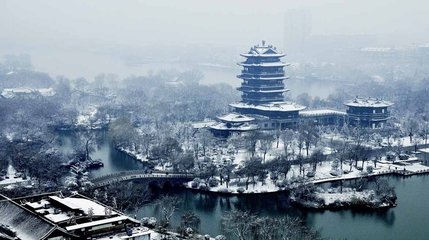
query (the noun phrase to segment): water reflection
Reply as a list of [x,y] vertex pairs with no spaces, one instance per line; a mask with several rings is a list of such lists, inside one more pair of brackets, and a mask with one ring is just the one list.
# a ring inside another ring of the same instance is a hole
[[[144,163],[137,161],[129,156],[118,151],[111,146],[108,140],[107,133],[106,131],[96,131],[96,142],[95,151],[90,154],[93,159],[100,159],[104,163],[104,167],[96,170],[91,171],[90,175],[94,177],[103,175],[115,172],[122,171],[138,169],[142,169],[146,166]],[[75,133],[72,131],[60,131],[59,134],[59,138],[58,143],[61,148],[63,152],[69,153],[73,152],[73,148],[78,140]]]
[[[209,194],[180,189],[161,191],[155,191],[156,194],[163,193],[173,194],[182,200],[178,210],[173,216],[172,224],[176,226],[180,223],[180,216],[187,211],[193,211],[202,219],[200,228],[201,232],[215,236],[221,233],[220,219],[224,213],[235,209],[246,210],[265,216],[301,216],[308,225],[320,230],[323,237],[337,239],[426,239],[429,234],[429,229],[426,223],[429,218],[429,206],[427,202],[429,198],[428,183],[428,175],[405,178],[399,177],[389,177],[388,180],[391,185],[395,186],[398,197],[398,207],[380,211],[355,211],[351,210],[331,211],[303,211],[289,206],[287,193],[245,196],[219,196],[215,194]],[[108,143],[105,134],[96,151],[92,154],[92,158],[100,158],[105,164],[104,168],[91,172],[95,176],[119,171],[143,168],[143,164],[112,148]],[[147,204],[140,209],[136,215],[140,218],[147,216],[160,216],[154,204]],[[71,136],[62,135],[62,143],[66,150],[72,142]]]

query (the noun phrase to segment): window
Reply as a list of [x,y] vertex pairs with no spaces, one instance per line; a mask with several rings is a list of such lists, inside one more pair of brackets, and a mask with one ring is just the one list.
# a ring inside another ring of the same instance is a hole
[[266,129],[268,127],[268,123],[265,123],[264,126]]

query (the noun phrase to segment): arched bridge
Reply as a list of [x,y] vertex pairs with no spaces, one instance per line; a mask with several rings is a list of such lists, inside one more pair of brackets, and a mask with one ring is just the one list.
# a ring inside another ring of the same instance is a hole
[[119,182],[137,180],[141,179],[151,181],[160,181],[166,182],[168,181],[172,183],[182,183],[190,181],[194,179],[194,174],[178,173],[156,172],[149,173],[145,170],[133,170],[131,171],[123,171],[97,177],[93,178],[90,181],[95,185],[92,187],[97,188],[102,187]]

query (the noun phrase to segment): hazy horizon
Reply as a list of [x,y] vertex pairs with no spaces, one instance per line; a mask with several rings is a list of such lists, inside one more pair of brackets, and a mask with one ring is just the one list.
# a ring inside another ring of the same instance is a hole
[[37,70],[46,71],[54,75],[62,74],[74,77],[82,76],[90,78],[101,72],[112,72],[121,75],[138,74],[145,72],[140,69],[124,67],[122,58],[128,58],[136,56],[155,62],[159,54],[163,61],[179,56],[192,54],[194,46],[199,46],[195,52],[207,51],[207,55],[214,55],[218,53],[212,49],[225,49],[229,51],[217,58],[224,60],[228,66],[238,58],[238,54],[264,39],[286,52],[297,50],[286,40],[291,38],[295,41],[317,36],[331,37],[338,41],[335,37],[345,35],[352,39],[356,36],[369,36],[369,46],[402,46],[429,42],[429,23],[427,13],[429,4],[421,1],[403,1],[383,0],[375,2],[367,0],[359,1],[324,0],[288,1],[199,1],[195,0],[171,1],[114,1],[110,0],[80,1],[19,1],[1,0],[0,8],[0,57],[6,54],[29,53]]

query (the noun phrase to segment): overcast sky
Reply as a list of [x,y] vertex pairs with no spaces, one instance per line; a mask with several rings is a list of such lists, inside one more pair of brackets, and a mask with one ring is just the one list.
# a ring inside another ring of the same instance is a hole
[[123,45],[137,47],[155,43],[159,46],[171,44],[208,43],[250,46],[263,39],[278,46],[283,46],[287,16],[291,12],[304,12],[311,16],[310,27],[312,35],[376,35],[388,44],[407,44],[429,42],[429,2],[424,0],[271,0],[215,0],[209,1],[197,0],[52,0],[0,0],[0,55],[12,52],[28,52],[34,56],[32,50],[37,49],[49,48],[54,51],[65,46],[72,50],[74,47]]
[[429,38],[429,2],[422,0],[358,0],[354,1],[338,0],[297,0],[267,1],[243,0],[239,1],[225,0],[206,1],[202,0],[155,0],[149,1],[139,0],[50,0],[25,1],[13,0],[0,0],[0,41],[22,43],[44,43],[54,41],[99,41],[109,43],[129,44],[134,45],[150,43],[213,42],[218,43],[227,43],[237,41],[249,42],[263,38],[282,41],[285,13],[289,10],[297,9],[308,11],[312,17],[312,33],[328,35],[333,34],[357,34],[400,35],[412,41],[423,41]]

